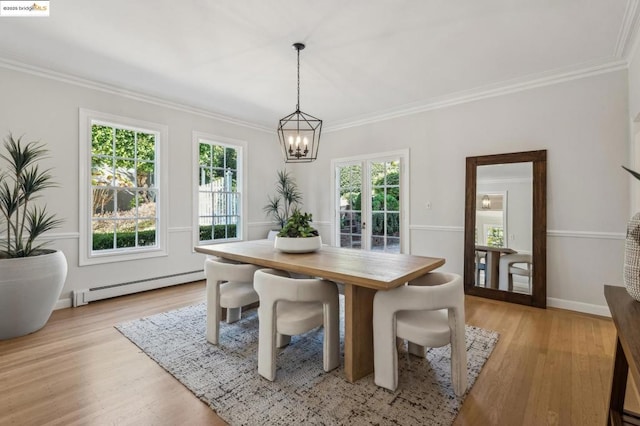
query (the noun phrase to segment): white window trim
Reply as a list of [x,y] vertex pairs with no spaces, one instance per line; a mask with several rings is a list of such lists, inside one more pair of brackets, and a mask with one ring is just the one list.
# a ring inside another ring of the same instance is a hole
[[237,238],[209,242],[208,244],[216,244],[234,241],[241,241],[248,233],[248,205],[247,201],[248,177],[246,165],[248,161],[248,144],[246,141],[219,136],[197,131],[193,131],[192,136],[192,222],[193,235],[192,238],[194,247],[200,245],[199,236],[199,189],[197,184],[199,177],[199,145],[201,141],[208,143],[230,147],[236,149],[238,153],[237,158],[237,171],[240,181],[238,187],[241,193],[240,203],[241,225]]
[[[169,199],[168,194],[168,126],[161,124],[134,119],[82,108],[79,108],[79,215],[80,236],[79,245],[79,265],[82,266],[156,257],[168,256],[168,240],[167,236]],[[140,248],[110,251],[103,253],[92,253],[91,237],[92,235],[90,215],[91,187],[90,183],[91,171],[91,134],[92,122],[100,122],[125,128],[129,127],[138,130],[145,130],[160,134],[157,141],[156,158],[159,193],[157,204],[157,211],[158,221],[156,230],[157,246],[150,248]]]
[[[370,160],[381,160],[379,161],[400,159],[400,214],[402,226],[400,231],[401,253],[409,253],[411,245],[410,240],[409,223],[410,201],[408,196],[409,192],[409,157],[410,149],[402,149],[394,151],[366,154],[343,158],[332,159],[330,164],[331,170],[331,186],[334,191],[331,201],[331,206],[333,214],[332,227],[332,245],[337,245],[339,240],[339,220],[340,210],[336,203],[336,199],[339,198],[339,189],[337,185],[336,166],[345,166],[363,163]],[[363,188],[364,193],[369,189]],[[367,187],[370,184],[366,182]]]

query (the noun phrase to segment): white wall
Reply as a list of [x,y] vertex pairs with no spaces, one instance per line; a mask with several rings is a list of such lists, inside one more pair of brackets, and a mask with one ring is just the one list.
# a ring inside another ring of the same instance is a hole
[[[540,149],[548,149],[548,293],[550,304],[586,310],[605,304],[601,289],[604,283],[621,284],[625,225],[630,211],[628,178],[619,167],[629,161],[629,118],[640,112],[640,60],[637,53],[629,71],[618,71],[365,125],[323,134],[319,160],[310,164],[289,165],[304,192],[304,209],[313,213],[324,239],[331,239],[330,159],[408,148],[410,152],[410,253],[446,257],[445,270],[462,273],[465,157],[470,156]],[[0,69],[0,134],[12,133],[45,141],[53,154],[47,165],[53,167],[60,188],[49,191],[46,201],[51,210],[67,218],[65,225],[55,233],[54,247],[64,250],[71,269],[61,299],[68,299],[72,290],[142,279],[202,269],[202,256],[192,252],[191,227],[191,132],[195,130],[249,142],[249,239],[262,238],[270,226],[262,211],[268,193],[272,193],[276,170],[283,167],[275,133],[261,131],[87,87],[79,86],[14,70]],[[80,107],[169,125],[170,149],[170,176],[169,257],[82,267],[78,267],[78,111]],[[427,200],[433,207],[426,209]]]
[[[129,97],[12,70],[0,69],[0,135],[3,139],[10,131],[17,136],[25,134],[26,140],[43,140],[52,154],[45,165],[53,168],[53,174],[60,187],[47,192],[45,201],[51,211],[66,219],[65,224],[51,235],[55,240],[51,247],[63,249],[69,264],[69,272],[59,305],[69,304],[72,290],[91,288],[98,286],[141,280],[203,269],[204,256],[193,252],[192,227],[192,130],[248,141],[249,239],[263,238],[270,226],[263,214],[262,207],[266,202],[266,193],[272,191],[277,169],[282,163],[275,133],[260,131],[189,112],[138,100]],[[80,107],[122,116],[169,125],[169,180],[168,257],[78,267],[79,207],[78,111]]]
[[[596,312],[604,305],[603,284],[622,284],[622,273],[625,225],[629,214],[629,180],[620,167],[628,159],[628,91],[626,70],[608,73],[463,104],[323,134],[319,158],[315,163],[295,165],[294,172],[306,196],[305,208],[328,228],[331,218],[330,159],[406,148],[410,149],[410,198],[411,254],[446,257],[444,270],[463,273],[463,234],[465,191],[465,157],[471,156],[543,149],[548,149],[548,275],[547,280],[549,304]],[[431,202],[432,208],[426,209],[427,201]]]
[[[630,63],[628,71],[629,99],[629,123],[631,136],[629,150],[629,158],[625,165],[629,165],[636,170],[640,170],[640,37],[636,37],[635,49],[630,57]],[[635,212],[640,211],[640,182],[629,176],[631,183],[631,198],[632,202],[629,213],[631,217]]]

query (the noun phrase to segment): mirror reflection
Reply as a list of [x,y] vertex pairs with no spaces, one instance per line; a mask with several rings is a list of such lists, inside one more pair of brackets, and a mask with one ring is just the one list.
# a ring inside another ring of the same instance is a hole
[[483,165],[477,167],[475,217],[475,286],[517,293],[532,294],[533,263],[532,258],[533,178],[533,163],[529,162]]

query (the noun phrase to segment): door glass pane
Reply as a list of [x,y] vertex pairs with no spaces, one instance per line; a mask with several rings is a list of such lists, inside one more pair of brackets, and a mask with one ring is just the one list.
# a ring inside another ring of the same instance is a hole
[[361,214],[362,178],[362,167],[359,165],[352,165],[339,168],[339,182],[340,186],[339,190],[340,198],[339,202],[340,216],[340,230],[339,247],[361,248],[362,219]]
[[400,252],[400,215],[399,211],[400,207],[399,203],[400,199],[399,160],[392,161],[370,162],[371,210],[371,249],[392,252]]

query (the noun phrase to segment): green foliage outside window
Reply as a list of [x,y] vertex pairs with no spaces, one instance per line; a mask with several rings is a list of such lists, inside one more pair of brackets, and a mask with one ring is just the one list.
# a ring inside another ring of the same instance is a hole
[[[230,224],[228,225],[222,224],[220,225],[216,225],[212,227],[211,225],[203,225],[199,227],[199,241],[205,241],[216,240],[228,238],[237,238],[237,228],[235,224]],[[213,238],[212,235],[212,228],[213,230]]]
[[93,233],[92,237],[92,250],[111,250],[117,248],[126,248],[148,246],[152,246],[156,244],[156,233],[154,229],[150,230],[138,231],[138,243],[136,246],[136,232],[132,231],[118,232],[116,239],[116,245],[114,248],[114,233]]
[[502,228],[496,227],[490,227],[487,236],[487,245],[494,247],[504,247],[504,232]]
[[[92,238],[92,247],[93,251],[135,247],[152,246],[156,244],[155,213],[157,192],[156,183],[156,134],[147,132],[127,129],[109,125],[93,124],[91,128],[92,135],[91,148],[92,219],[94,223]],[[140,217],[142,211],[151,213],[150,220],[141,220],[137,222],[137,228],[130,229],[129,223],[124,229],[118,229],[114,247],[113,232],[103,232],[101,224],[108,224],[110,220],[118,218],[131,218],[133,223],[136,217]]]

